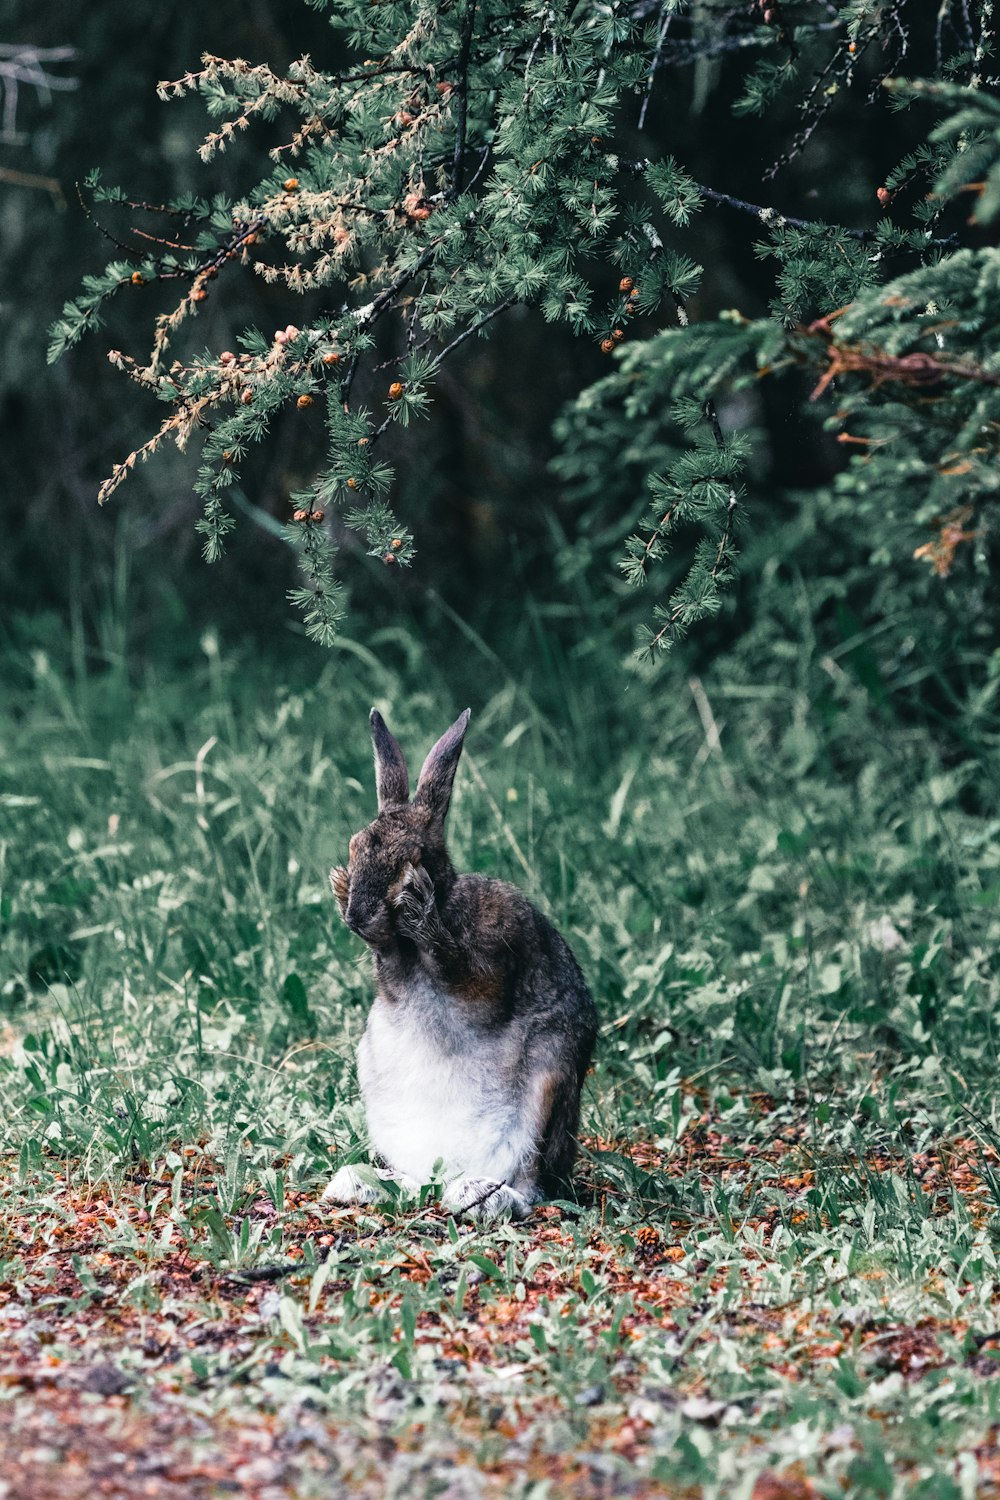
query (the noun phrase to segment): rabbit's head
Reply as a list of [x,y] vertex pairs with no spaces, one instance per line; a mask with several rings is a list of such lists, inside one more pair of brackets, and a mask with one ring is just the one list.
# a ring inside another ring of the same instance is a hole
[[441,895],[454,877],[444,840],[444,823],[470,714],[468,708],[430,750],[423,765],[415,792],[411,801],[407,767],[400,747],[376,709],[372,709],[370,719],[375,759],[378,817],[350,839],[345,921],[352,930],[370,943],[385,941],[393,934],[394,899],[409,868],[423,864]]

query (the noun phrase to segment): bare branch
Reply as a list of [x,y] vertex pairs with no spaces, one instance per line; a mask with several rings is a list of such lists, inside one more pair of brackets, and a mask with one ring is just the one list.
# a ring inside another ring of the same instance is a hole
[[79,86],[79,80],[72,77],[63,77],[50,71],[52,65],[73,60],[79,55],[74,47],[41,48],[26,44],[0,44],[0,94],[4,100],[0,117],[0,144],[21,144],[26,136],[17,129],[16,119],[21,86],[33,88],[44,105],[51,105],[53,92],[72,90]]

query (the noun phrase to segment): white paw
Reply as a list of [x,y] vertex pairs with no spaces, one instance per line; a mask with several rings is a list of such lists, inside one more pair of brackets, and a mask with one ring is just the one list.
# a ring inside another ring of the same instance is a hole
[[489,1179],[468,1177],[459,1179],[447,1186],[441,1202],[445,1208],[469,1214],[481,1223],[488,1223],[500,1217],[523,1219],[531,1212],[531,1205],[529,1200],[513,1188]]
[[352,1166],[345,1166],[338,1170],[322,1194],[320,1201],[324,1204],[370,1204],[378,1198],[377,1189],[362,1178]]
[[422,1185],[419,1180],[406,1174],[397,1173],[390,1168],[379,1167],[374,1169],[377,1177],[383,1181],[396,1183],[406,1195],[415,1197],[419,1195]]

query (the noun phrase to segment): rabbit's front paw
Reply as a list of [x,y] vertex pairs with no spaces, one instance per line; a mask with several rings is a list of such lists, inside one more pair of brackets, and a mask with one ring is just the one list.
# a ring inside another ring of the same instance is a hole
[[468,1213],[479,1222],[488,1223],[500,1217],[519,1219],[527,1217],[531,1210],[531,1204],[521,1193],[505,1184],[488,1179],[468,1177],[459,1179],[448,1186],[443,1196],[442,1203],[445,1208]]
[[330,870],[330,879],[332,888],[342,916],[346,916],[350,887],[350,878],[348,870],[343,867],[335,867]]
[[376,1188],[363,1180],[353,1167],[345,1166],[338,1170],[322,1194],[320,1202],[324,1204],[369,1204],[375,1201],[379,1195]]
[[433,881],[422,865],[409,865],[391,899],[396,913],[398,930],[404,936],[416,942],[426,934],[429,922],[435,912]]

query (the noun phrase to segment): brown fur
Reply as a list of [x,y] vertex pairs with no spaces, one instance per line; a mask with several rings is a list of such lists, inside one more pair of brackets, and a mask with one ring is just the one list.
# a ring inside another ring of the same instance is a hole
[[[527,1142],[505,1184],[484,1180],[486,1196],[507,1192],[507,1207],[517,1212],[543,1194],[566,1190],[575,1157],[580,1093],[596,1037],[596,1012],[579,967],[561,936],[516,887],[477,875],[456,875],[445,845],[444,824],[469,715],[465,712],[428,753],[412,801],[403,753],[375,709],[371,715],[379,806],[376,820],[351,838],[349,865],[331,870],[333,890],[345,921],[372,949],[378,995],[375,1008],[388,1007],[372,1048],[397,1009],[435,1060],[469,1054],[468,1090],[473,1122],[481,1097],[486,1120],[508,1118],[519,1121],[511,1138]],[[469,1161],[459,1204],[469,1207],[480,1203],[473,1190],[486,1168]],[[441,1157],[462,1161],[462,1142],[442,1141]],[[472,1136],[488,1138],[493,1125],[473,1126]],[[369,1075],[378,1078],[379,1057],[372,1054]],[[432,1071],[450,1063],[431,1061]]]

